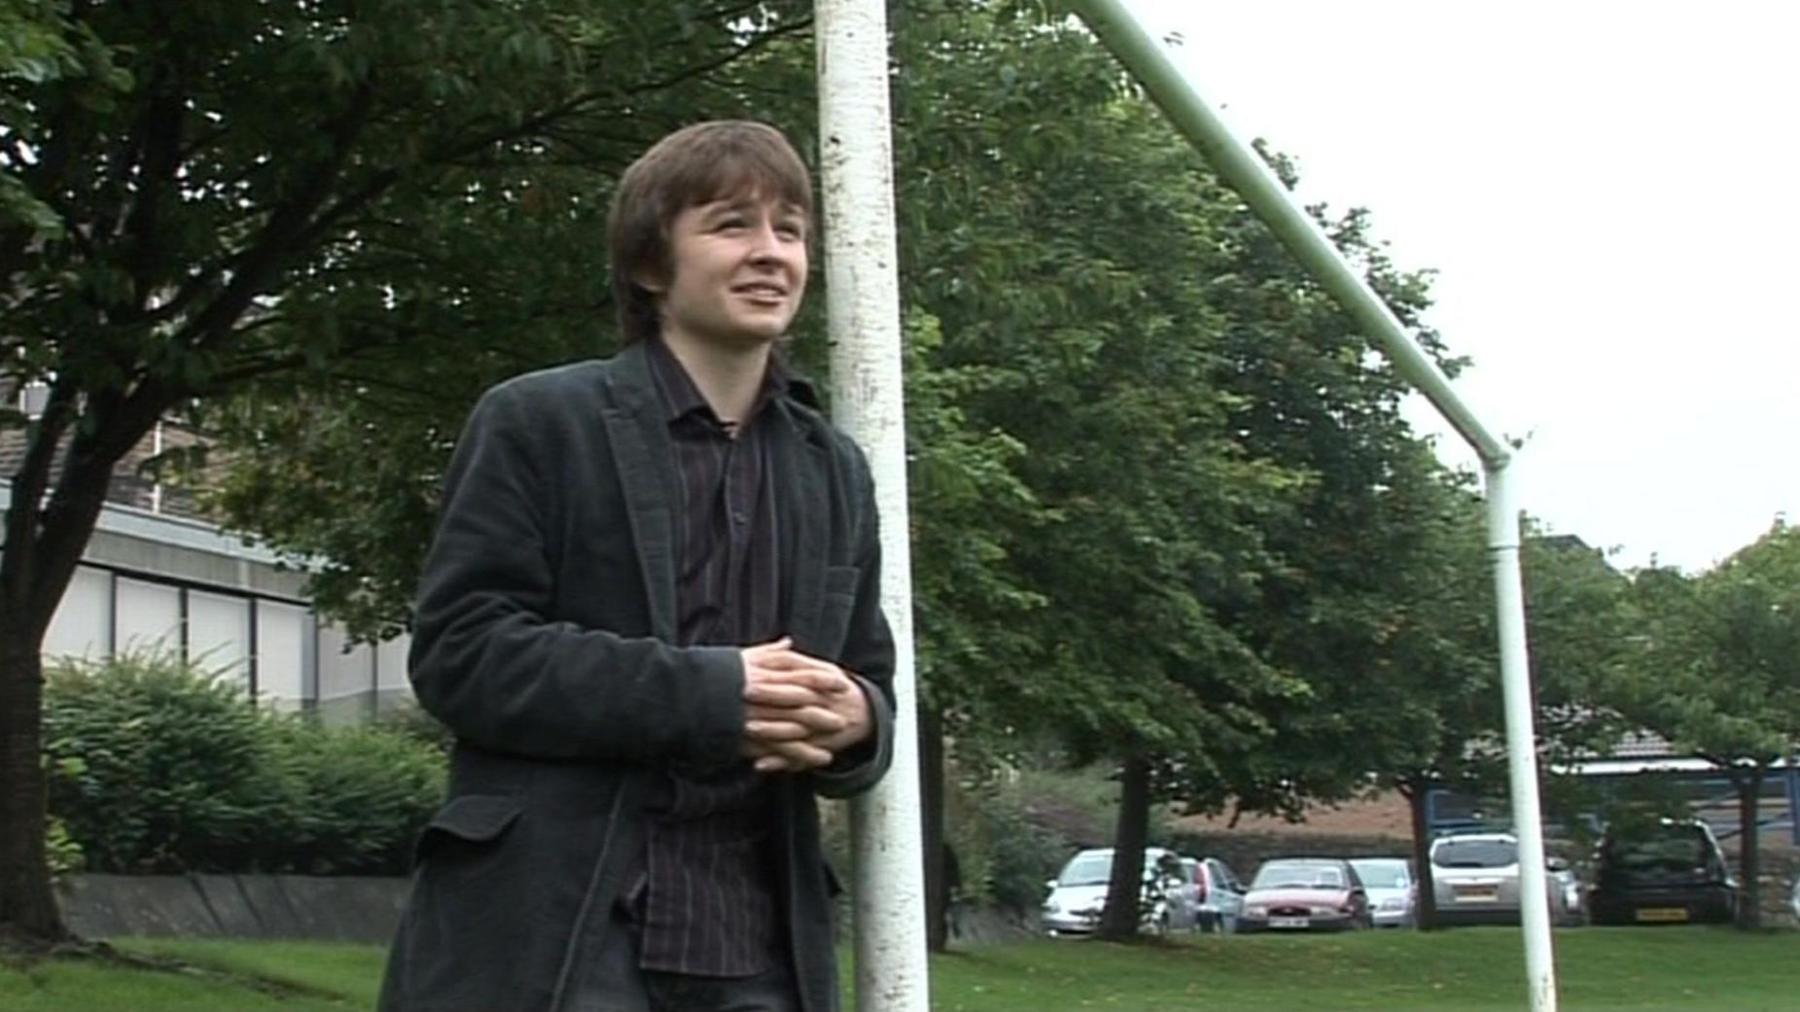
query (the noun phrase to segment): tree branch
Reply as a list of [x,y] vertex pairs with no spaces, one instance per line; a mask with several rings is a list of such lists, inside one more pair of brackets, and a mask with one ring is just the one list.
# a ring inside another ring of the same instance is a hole
[[148,379],[126,396],[97,406],[90,412],[94,425],[77,433],[51,496],[41,514],[36,548],[39,554],[29,578],[28,597],[31,602],[47,602],[47,607],[53,609],[80,559],[81,552],[90,537],[104,503],[115,463],[143,438],[175,401],[170,386]]
[[[271,279],[302,238],[318,234],[314,217],[348,160],[355,142],[367,123],[374,96],[373,81],[363,81],[349,107],[331,131],[333,140],[331,155],[308,175],[308,182],[295,196],[274,210],[255,243],[232,263],[232,280],[202,312],[182,328],[175,341],[196,350],[216,343],[235,332],[234,324]],[[365,188],[375,193],[392,185],[399,173],[388,170],[379,186]]]
[[179,88],[168,88],[153,97],[144,117],[145,136],[142,142],[135,196],[128,202],[121,228],[130,241],[124,265],[135,282],[137,314],[146,313],[155,291],[155,278],[164,245],[160,229],[160,204],[168,186],[174,182],[181,164],[180,152],[185,99]]
[[27,585],[10,586],[12,580],[28,581],[37,556],[38,532],[34,528],[62,436],[76,416],[76,394],[67,380],[52,385],[43,413],[27,430],[27,450],[11,482],[11,500],[6,515],[4,564],[9,584],[6,591],[9,607],[23,606],[25,600],[16,593]]

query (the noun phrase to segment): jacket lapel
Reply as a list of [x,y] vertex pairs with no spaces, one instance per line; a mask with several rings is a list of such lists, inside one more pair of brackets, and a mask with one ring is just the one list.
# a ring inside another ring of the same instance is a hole
[[676,499],[673,448],[655,391],[642,343],[634,343],[623,350],[614,360],[608,381],[614,395],[602,413],[627,508],[629,522],[645,588],[652,635],[666,642],[676,642],[678,634],[676,617],[674,515]]

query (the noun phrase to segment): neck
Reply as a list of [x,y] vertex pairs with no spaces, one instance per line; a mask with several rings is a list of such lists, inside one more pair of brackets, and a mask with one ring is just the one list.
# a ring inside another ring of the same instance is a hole
[[764,380],[772,345],[760,342],[736,346],[701,340],[676,332],[666,330],[661,338],[688,375],[698,391],[719,418],[724,421],[741,422],[748,417]]

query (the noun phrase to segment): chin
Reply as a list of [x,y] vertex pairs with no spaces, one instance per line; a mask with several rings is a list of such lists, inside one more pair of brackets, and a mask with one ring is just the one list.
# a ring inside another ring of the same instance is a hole
[[779,320],[771,319],[763,319],[747,321],[737,321],[735,325],[721,328],[718,337],[721,341],[741,346],[749,347],[771,344],[781,339],[787,332],[788,325],[792,322],[792,317],[784,317]]

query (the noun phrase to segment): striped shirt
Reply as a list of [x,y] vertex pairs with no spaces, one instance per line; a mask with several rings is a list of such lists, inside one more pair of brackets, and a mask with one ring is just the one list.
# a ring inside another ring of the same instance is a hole
[[[654,802],[643,870],[629,904],[642,929],[640,964],[643,969],[703,976],[745,976],[769,970],[785,957],[774,891],[777,880],[769,830],[773,799],[769,781],[741,760],[719,769],[676,768],[667,779],[663,795]],[[677,617],[680,645],[746,645],[776,639],[785,624],[787,603],[783,584],[767,424],[757,424],[763,406],[786,390],[786,378],[774,360],[750,416],[736,427],[720,420],[665,345],[652,339],[649,358],[666,413],[678,475]]]

